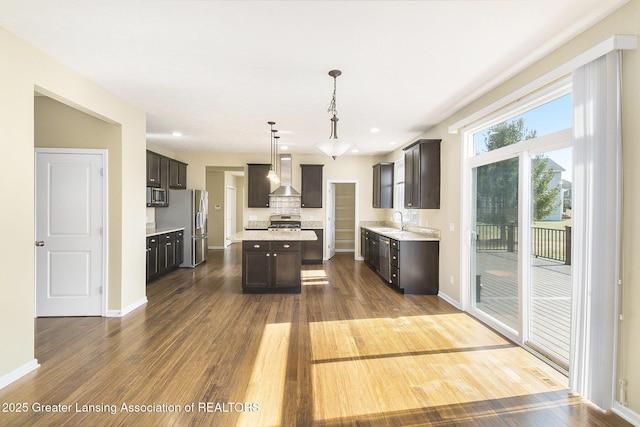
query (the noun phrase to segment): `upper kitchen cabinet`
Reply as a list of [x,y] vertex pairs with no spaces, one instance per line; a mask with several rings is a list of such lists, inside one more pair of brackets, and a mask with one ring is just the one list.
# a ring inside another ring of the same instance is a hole
[[301,164],[301,208],[322,208],[323,167],[325,165],[318,164]]
[[187,164],[171,159],[169,163],[169,188],[176,189],[186,189],[187,175]]
[[269,208],[269,196],[271,188],[270,182],[267,176],[270,169],[270,164],[248,164],[248,208]]
[[163,157],[158,154],[147,150],[146,155],[147,181],[147,187],[161,187],[161,157]]
[[385,162],[383,163],[379,163],[373,166],[373,208],[393,208],[393,196],[394,174],[394,164],[391,162]]
[[441,139],[421,139],[404,149],[405,184],[404,185],[404,207],[410,209],[440,209],[440,149]]

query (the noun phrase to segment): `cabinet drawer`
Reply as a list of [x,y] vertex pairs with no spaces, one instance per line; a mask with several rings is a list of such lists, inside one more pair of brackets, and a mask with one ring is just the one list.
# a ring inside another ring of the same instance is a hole
[[391,282],[394,286],[399,286],[400,281],[399,278],[400,274],[400,270],[396,267],[395,266],[391,266],[390,276]]
[[149,236],[151,237],[147,237],[147,246],[157,245],[159,241],[158,236]]
[[182,238],[184,234],[184,230],[180,230],[175,232],[175,237],[176,239],[181,238]]
[[396,249],[392,248],[390,257],[391,256],[390,260],[391,264],[392,265],[398,268],[400,267],[399,262],[399,251]]
[[391,239],[390,241],[390,245],[392,249],[400,250],[400,242],[396,240]]
[[271,241],[271,250],[275,252],[288,251],[299,251],[301,248],[301,241],[284,241],[280,242],[276,241]]
[[166,241],[175,240],[175,232],[169,232],[171,233],[166,233],[159,236],[160,237],[160,241]]
[[243,251],[269,251],[269,242],[267,241],[243,241],[242,243],[243,247]]

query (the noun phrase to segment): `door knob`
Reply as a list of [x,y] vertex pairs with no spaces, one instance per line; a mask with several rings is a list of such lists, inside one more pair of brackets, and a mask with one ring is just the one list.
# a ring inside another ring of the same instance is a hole
[[45,242],[43,241],[36,241],[35,244],[37,246],[45,246]]

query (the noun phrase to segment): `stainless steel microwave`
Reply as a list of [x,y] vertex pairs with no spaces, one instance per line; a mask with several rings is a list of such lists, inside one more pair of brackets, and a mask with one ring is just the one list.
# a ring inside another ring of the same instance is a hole
[[161,206],[168,206],[167,194],[166,190],[161,188],[147,187],[146,190],[146,204],[148,207]]

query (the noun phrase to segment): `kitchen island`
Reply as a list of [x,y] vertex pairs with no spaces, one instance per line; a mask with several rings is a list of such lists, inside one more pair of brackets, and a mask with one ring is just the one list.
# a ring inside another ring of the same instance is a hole
[[312,231],[280,231],[246,230],[227,237],[231,242],[242,242],[242,287],[243,293],[301,293],[301,274],[302,242],[317,240],[316,234]]

